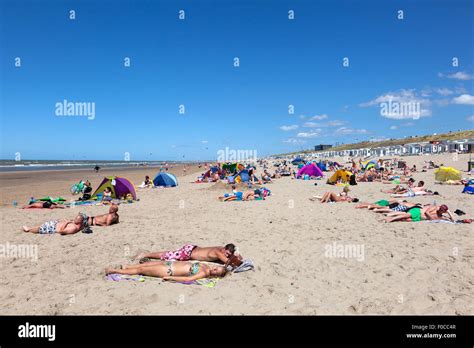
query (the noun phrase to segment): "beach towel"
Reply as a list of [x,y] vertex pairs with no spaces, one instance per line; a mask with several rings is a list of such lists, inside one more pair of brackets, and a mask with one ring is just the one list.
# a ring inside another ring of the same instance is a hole
[[145,276],[137,275],[126,275],[114,273],[106,275],[106,280],[119,281],[135,281],[144,282],[145,280]]
[[220,278],[202,278],[204,279],[199,279],[194,281],[188,282],[174,282],[176,283],[188,285],[199,285],[204,286],[210,288],[212,288],[216,286],[219,279]]
[[242,264],[235,269],[234,268],[233,273],[238,273],[247,271],[252,270],[254,270],[254,265],[252,261],[248,259],[246,259],[242,261]]
[[473,194],[474,194],[474,187],[468,186],[467,186],[463,189],[462,193]]
[[423,222],[432,223],[444,223],[453,224],[457,224],[460,222],[454,222],[447,220],[426,220]]
[[[145,282],[146,280],[155,281],[161,281],[161,278],[145,276],[141,275],[126,275],[114,273],[105,276],[106,281],[107,280],[119,282],[117,281],[132,281]],[[198,285],[207,287],[212,288],[216,286],[219,278],[206,278],[188,282],[169,282],[171,283],[175,283],[189,285]]]

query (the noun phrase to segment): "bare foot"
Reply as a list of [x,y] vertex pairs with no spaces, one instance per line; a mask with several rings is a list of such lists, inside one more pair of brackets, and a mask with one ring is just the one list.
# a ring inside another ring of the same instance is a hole
[[22,228],[24,232],[29,232],[30,230],[30,228],[26,226],[23,226]]

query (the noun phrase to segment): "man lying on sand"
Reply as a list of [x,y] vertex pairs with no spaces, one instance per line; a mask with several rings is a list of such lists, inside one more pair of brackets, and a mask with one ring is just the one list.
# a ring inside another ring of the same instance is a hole
[[104,273],[109,274],[113,273],[131,275],[141,275],[161,278],[166,281],[188,282],[204,278],[215,277],[224,277],[226,274],[226,270],[225,266],[220,266],[201,264],[197,262],[169,261],[159,261],[151,263],[136,265],[123,265],[121,269],[106,268]]
[[43,202],[37,202],[31,203],[23,207],[22,209],[63,209],[66,207],[49,201],[45,201]]
[[398,203],[398,201],[393,199],[391,200],[380,200],[373,203],[363,202],[361,202],[354,207],[357,209],[363,209],[367,208],[367,209],[371,210],[382,207],[386,207],[392,204]]
[[380,213],[402,212],[406,212],[411,208],[421,206],[419,203],[409,203],[405,201],[400,202],[392,199],[393,200],[380,200],[376,202],[372,203],[362,203],[358,204],[355,208],[359,209],[366,208],[373,211],[373,212]]
[[440,206],[436,206],[416,207],[410,209],[406,212],[391,213],[386,216],[388,216],[385,220],[385,222],[405,221],[406,222],[415,222],[425,220],[444,220],[454,222],[454,217],[445,204]]
[[109,208],[109,212],[110,213],[101,215],[93,216],[88,218],[88,222],[89,226],[108,226],[119,223],[118,207],[117,205],[113,205]]
[[227,264],[234,255],[241,261],[242,257],[236,253],[236,248],[234,244],[230,243],[224,246],[206,247],[199,247],[195,245],[188,244],[174,251],[165,251],[146,253],[137,257],[140,263],[145,263],[150,264],[154,262],[149,259],[159,259],[165,261],[187,261],[192,260],[213,262],[214,261],[219,261],[225,264]]
[[438,192],[434,192],[430,190],[426,190],[426,192],[424,188],[423,189],[414,191],[413,190],[409,190],[408,192],[400,194],[393,194],[390,196],[397,198],[407,197],[424,196],[435,195],[439,195],[439,193]]
[[33,227],[23,226],[23,231],[26,232],[36,233],[43,234],[51,234],[58,233],[62,235],[74,234],[80,231],[87,226],[87,215],[80,213],[72,220],[65,219],[60,221],[61,220],[51,220],[46,222],[39,226]]

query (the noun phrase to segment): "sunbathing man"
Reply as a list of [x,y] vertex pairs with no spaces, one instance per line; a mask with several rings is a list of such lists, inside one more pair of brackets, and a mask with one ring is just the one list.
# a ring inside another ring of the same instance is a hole
[[50,201],[43,201],[41,202],[34,202],[27,205],[22,208],[23,209],[63,209],[66,207]]
[[202,264],[198,262],[168,261],[159,261],[151,263],[136,265],[125,265],[120,269],[106,268],[104,273],[109,274],[113,273],[131,275],[141,275],[161,278],[166,281],[188,282],[204,278],[215,277],[224,277],[226,274],[226,270],[225,266],[218,266]]
[[454,222],[454,217],[445,204],[440,206],[436,206],[416,207],[410,208],[407,212],[403,212],[391,213],[387,215],[385,222],[390,222],[401,221],[414,222],[424,220],[444,220]]
[[394,212],[406,212],[415,207],[421,207],[423,206],[419,203],[410,203],[406,201],[401,202],[393,203],[392,203],[387,206],[374,208],[372,211],[376,213],[383,213],[387,215]]
[[370,210],[377,209],[375,208],[387,207],[391,205],[391,204],[395,204],[398,203],[398,200],[392,199],[390,200],[380,200],[373,203],[362,202],[356,205],[355,208],[358,209],[362,209],[366,208]]
[[88,222],[90,226],[108,226],[119,223],[119,215],[117,214],[118,210],[118,206],[114,204],[109,208],[109,212],[110,213],[106,214],[88,217]]
[[80,213],[72,220],[65,219],[60,221],[61,220],[54,220],[48,221],[43,224],[39,226],[33,227],[23,226],[23,231],[28,232],[42,234],[51,234],[58,233],[62,235],[74,234],[80,231],[88,225],[83,222],[87,220],[87,215]]
[[195,245],[188,244],[174,251],[166,251],[147,253],[138,256],[140,263],[153,263],[152,259],[159,259],[163,261],[187,261],[191,260],[204,261],[219,261],[225,264],[229,261],[231,257],[235,255],[240,259],[242,259],[240,255],[236,254],[236,248],[234,244],[230,243],[224,246],[206,247],[199,247]]
[[440,194],[436,191],[434,192],[430,190],[426,190],[426,192],[424,188],[421,188],[421,190],[415,190],[417,191],[410,190],[405,193],[399,194],[393,194],[390,196],[397,198],[408,197],[423,196],[438,195]]

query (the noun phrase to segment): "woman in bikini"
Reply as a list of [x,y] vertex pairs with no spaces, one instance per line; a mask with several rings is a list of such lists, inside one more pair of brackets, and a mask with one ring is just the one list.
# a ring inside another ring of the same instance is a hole
[[203,278],[216,277],[224,277],[226,273],[226,268],[223,266],[218,266],[203,264],[198,262],[176,261],[156,261],[154,262],[147,262],[146,264],[130,265],[123,265],[120,269],[106,268],[105,273],[109,274],[113,273],[131,275],[142,275],[161,278],[168,281],[187,282]]

